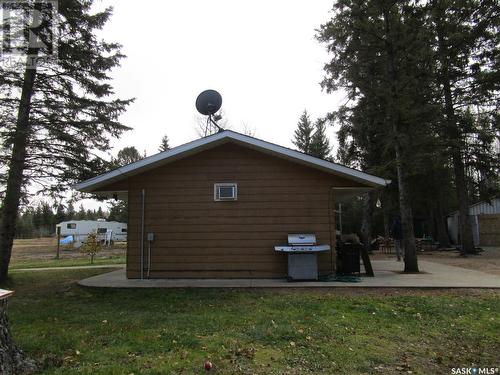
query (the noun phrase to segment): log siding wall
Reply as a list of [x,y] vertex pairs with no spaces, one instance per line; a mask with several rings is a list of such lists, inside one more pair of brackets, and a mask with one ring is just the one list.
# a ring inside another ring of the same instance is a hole
[[[155,238],[152,248],[151,278],[210,278],[214,277],[249,278],[286,277],[287,255],[274,253],[273,246],[287,243],[287,233],[316,233],[318,242],[334,246],[335,230],[331,187],[360,185],[351,181],[234,144],[225,144],[130,178],[120,188],[128,190],[129,212],[127,257],[127,278],[140,278],[141,202],[141,190],[145,188],[145,233],[154,232]],[[214,183],[236,182],[238,186],[238,201],[215,202],[213,195]],[[327,273],[332,269],[333,253],[324,253],[319,256],[320,272]],[[144,246],[147,257],[147,241]]]

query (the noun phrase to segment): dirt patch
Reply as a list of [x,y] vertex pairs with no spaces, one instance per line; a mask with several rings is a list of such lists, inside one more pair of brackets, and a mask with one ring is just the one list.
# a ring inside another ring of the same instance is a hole
[[[462,257],[459,252],[455,250],[447,251],[425,251],[418,254],[419,259],[468,269],[480,271],[491,274],[500,275],[500,247],[485,247],[479,254],[466,257]],[[396,254],[382,254],[376,253],[370,256],[372,260],[379,260],[394,259]]]
[[[24,239],[19,239],[14,241],[14,244],[11,258],[13,262],[31,260],[49,260],[55,258],[57,246],[57,238],[53,237],[46,237],[48,238]],[[122,256],[126,254],[126,242],[119,242],[110,247],[103,247],[99,253],[99,257]],[[77,249],[70,246],[61,246],[60,251],[61,259],[75,259],[86,258],[86,256]]]

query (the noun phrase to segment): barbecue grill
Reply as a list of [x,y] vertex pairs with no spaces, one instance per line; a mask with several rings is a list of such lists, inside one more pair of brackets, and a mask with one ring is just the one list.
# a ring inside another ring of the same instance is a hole
[[313,234],[288,234],[288,245],[280,246],[275,246],[274,250],[277,252],[287,253],[288,257],[288,280],[318,280],[318,274],[317,255],[319,252],[330,251],[330,245],[316,245],[316,236]]

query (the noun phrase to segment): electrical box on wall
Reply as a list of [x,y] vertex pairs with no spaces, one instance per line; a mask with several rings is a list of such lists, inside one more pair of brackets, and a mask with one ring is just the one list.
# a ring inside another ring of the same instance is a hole
[[154,241],[154,233],[150,232],[151,233],[147,233],[147,241],[152,242]]

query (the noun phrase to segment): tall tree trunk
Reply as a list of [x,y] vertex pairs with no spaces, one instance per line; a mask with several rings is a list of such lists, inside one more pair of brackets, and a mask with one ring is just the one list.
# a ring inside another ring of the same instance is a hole
[[3,202],[3,206],[0,223],[0,281],[6,280],[8,276],[8,271],[16,228],[16,220],[18,213],[21,197],[26,156],[28,141],[31,129],[30,118],[31,101],[36,74],[36,70],[34,66],[29,67],[29,59],[36,57],[39,51],[30,49],[28,53],[27,62],[24,74],[24,78],[15,131],[13,139],[13,144],[8,173],[6,190]]
[[460,148],[461,140],[461,134],[458,128],[455,112],[449,70],[449,61],[446,49],[444,32],[442,22],[443,10],[438,8],[435,1],[434,6],[440,15],[435,18],[438,43],[438,53],[441,66],[440,77],[440,82],[443,89],[445,105],[444,111],[446,118],[446,132],[445,136],[451,140],[451,153],[455,183],[456,191],[459,207],[460,232],[461,242],[461,253],[464,257],[467,253],[475,253],[472,230],[468,215],[469,203],[465,172],[465,167]]
[[472,230],[468,211],[469,209],[469,202],[465,176],[465,167],[459,150],[453,150],[453,167],[455,178],[456,191],[459,207],[460,239],[461,237],[461,254],[464,256],[469,253],[475,253]]
[[403,235],[403,240],[405,256],[405,263],[404,272],[419,272],[416,250],[413,223],[413,216],[408,193],[408,187],[406,165],[405,161],[406,157],[401,140],[402,124],[400,110],[397,106],[399,95],[397,86],[399,82],[393,39],[394,37],[391,26],[390,9],[386,8],[384,11],[385,39],[387,58],[387,71],[390,82],[390,95],[388,95],[388,121],[392,128],[394,139],[394,145],[396,160],[400,210]]
[[7,300],[0,300],[0,374],[4,375],[25,374],[32,374],[36,369],[36,365],[34,361],[26,357],[22,351],[13,343],[6,312],[7,308]]
[[450,246],[450,242],[447,229],[446,219],[443,208],[443,192],[442,185],[444,187],[443,178],[440,172],[437,172],[431,167],[430,176],[432,183],[436,189],[435,194],[431,197],[430,206],[430,214],[433,231],[433,239],[438,242],[440,248],[447,248]]
[[408,195],[408,186],[407,181],[406,168],[403,161],[403,157],[401,147],[397,141],[396,144],[396,158],[399,194],[399,200],[403,238],[404,252],[405,256],[404,261],[405,265],[404,272],[419,272],[413,225],[413,214]]
[[374,210],[374,200],[375,192],[371,191],[364,195],[363,204],[363,212],[361,230],[360,229],[362,239],[366,252],[370,252],[371,248],[372,234],[373,214]]
[[365,271],[367,276],[373,277],[374,273],[369,256],[371,249],[372,236],[373,222],[374,201],[375,197],[375,193],[373,190],[365,195],[363,202],[363,215],[361,229],[361,233],[363,244],[363,249],[361,253],[362,258]]

